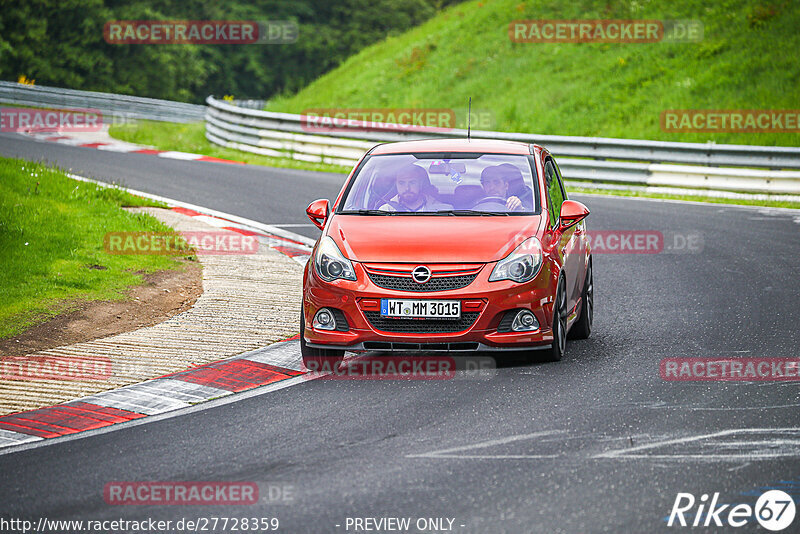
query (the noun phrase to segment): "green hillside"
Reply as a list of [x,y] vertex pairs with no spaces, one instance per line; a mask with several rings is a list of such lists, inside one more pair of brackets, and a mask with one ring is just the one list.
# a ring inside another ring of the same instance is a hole
[[[559,0],[499,0],[481,2],[472,1],[450,7],[421,26],[367,48],[295,95],[274,99],[268,109],[298,113],[310,108],[331,107],[450,108],[465,117],[467,97],[473,96],[473,107],[491,113],[496,130],[548,134],[635,138],[663,140],[799,146],[799,133],[669,133],[661,131],[659,116],[664,109],[800,109],[800,2],[754,0],[709,2],[693,0],[675,0],[671,2],[586,0],[565,3]],[[520,19],[700,19],[704,26],[704,39],[696,43],[512,43],[508,35],[509,22]]]

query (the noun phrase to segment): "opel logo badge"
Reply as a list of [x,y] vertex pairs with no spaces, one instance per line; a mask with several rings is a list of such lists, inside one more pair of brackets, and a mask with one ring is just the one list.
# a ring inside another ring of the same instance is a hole
[[420,284],[427,282],[431,277],[431,273],[430,269],[425,266],[418,266],[413,269],[411,275],[414,281]]

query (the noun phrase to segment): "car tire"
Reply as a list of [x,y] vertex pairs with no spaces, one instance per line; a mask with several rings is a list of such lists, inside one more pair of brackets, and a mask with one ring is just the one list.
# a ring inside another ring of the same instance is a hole
[[343,359],[345,351],[336,349],[322,349],[314,347],[309,347],[306,343],[304,335],[305,329],[305,325],[304,314],[301,309],[301,320],[300,337],[301,355],[304,366],[310,371],[334,371]]
[[594,300],[593,302],[593,280],[592,263],[590,258],[581,297],[581,312],[578,320],[573,326],[570,331],[570,339],[585,339],[589,337],[592,329]]
[[553,316],[553,341],[550,349],[544,351],[544,356],[546,360],[551,362],[560,361],[563,357],[565,352],[567,335],[566,331],[568,314],[566,299],[566,292],[564,279],[562,276],[559,280],[557,288],[554,305]]

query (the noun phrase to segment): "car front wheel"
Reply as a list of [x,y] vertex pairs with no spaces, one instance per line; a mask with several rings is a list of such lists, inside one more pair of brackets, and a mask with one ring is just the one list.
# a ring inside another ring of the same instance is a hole
[[309,347],[306,343],[304,335],[305,331],[305,326],[304,315],[301,309],[300,345],[301,349],[301,356],[305,367],[310,371],[322,372],[326,371],[330,372],[335,370],[343,359],[344,355],[344,350],[332,349],[324,349],[313,347]]
[[592,327],[594,303],[593,296],[594,287],[593,283],[592,264],[590,260],[588,267],[581,297],[581,310],[579,318],[570,331],[570,339],[585,339],[589,337],[591,332]]
[[567,319],[568,315],[565,285],[562,277],[558,284],[555,298],[553,323],[553,340],[551,348],[545,351],[545,358],[549,361],[559,361],[563,358],[566,346],[567,332]]

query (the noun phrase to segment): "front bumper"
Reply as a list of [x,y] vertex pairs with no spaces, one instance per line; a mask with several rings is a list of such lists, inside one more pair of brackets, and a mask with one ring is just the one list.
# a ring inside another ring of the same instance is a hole
[[[371,342],[367,341],[347,346],[335,346],[338,349],[354,352],[378,351],[383,352],[451,352],[490,351],[520,351],[549,349],[551,344],[531,346],[514,345],[500,346],[491,346],[478,342],[434,343],[383,342]],[[309,347],[330,349],[334,345],[329,344],[307,343]]]
[[[532,281],[522,284],[509,281],[488,282],[493,264],[486,264],[469,285],[459,289],[430,292],[414,292],[386,289],[374,284],[360,263],[353,262],[357,281],[338,280],[328,283],[318,278],[310,260],[304,274],[303,311],[306,325],[305,340],[309,346],[323,348],[338,348],[352,351],[375,350],[402,351],[525,350],[549,347],[553,340],[552,327],[554,284],[547,264],[543,265],[540,272]],[[436,332],[444,323],[439,319],[437,328],[426,328],[425,320],[399,319],[376,321],[381,298],[461,300],[463,317],[467,313],[478,316],[462,329],[455,327],[458,331]],[[539,324],[539,330],[527,332],[498,332],[501,320],[508,310],[527,309],[534,313]],[[348,331],[335,331],[315,329],[311,326],[314,315],[322,307],[340,310],[348,322]],[[386,331],[386,324],[396,324],[400,329],[415,330],[408,332]]]

